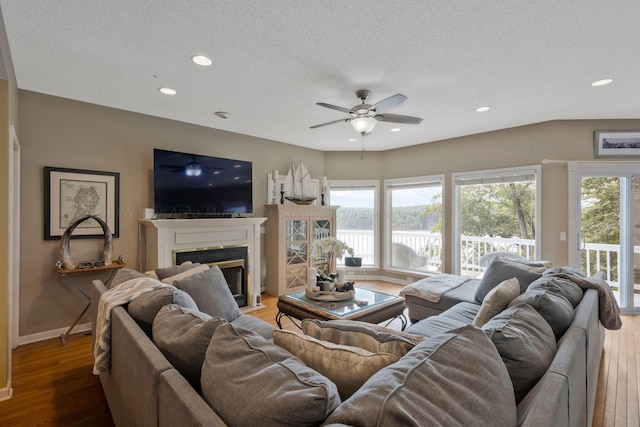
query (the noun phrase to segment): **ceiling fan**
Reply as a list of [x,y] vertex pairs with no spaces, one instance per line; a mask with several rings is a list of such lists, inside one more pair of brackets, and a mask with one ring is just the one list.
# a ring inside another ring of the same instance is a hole
[[372,105],[365,103],[370,94],[370,90],[358,90],[355,95],[361,100],[361,104],[356,105],[350,109],[326,103],[317,103],[317,105],[343,112],[348,113],[350,117],[309,127],[313,129],[341,122],[350,122],[355,131],[363,135],[369,134],[374,128],[378,121],[382,121],[394,123],[413,124],[418,124],[422,122],[422,118],[403,115],[389,114],[383,112],[400,104],[409,98],[401,94],[397,94],[384,99]]

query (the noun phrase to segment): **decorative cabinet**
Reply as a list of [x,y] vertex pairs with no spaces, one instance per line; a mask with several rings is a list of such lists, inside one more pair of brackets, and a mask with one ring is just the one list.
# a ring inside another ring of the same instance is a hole
[[329,236],[335,236],[336,230],[336,213],[337,207],[328,206],[276,205],[265,205],[267,218],[266,225],[266,292],[276,296],[301,290],[306,286],[308,267],[315,267],[320,271],[326,272],[327,261],[326,257],[314,258],[311,253],[311,244],[314,240]]

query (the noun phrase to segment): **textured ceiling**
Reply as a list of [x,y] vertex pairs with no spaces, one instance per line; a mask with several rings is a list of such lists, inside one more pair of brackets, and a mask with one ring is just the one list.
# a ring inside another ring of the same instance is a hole
[[[366,0],[335,1],[301,0],[278,1],[148,0],[0,0],[19,88],[323,150],[360,150],[362,141],[347,122],[312,130],[309,126],[346,117],[344,113],[314,105],[324,102],[349,108],[359,103],[354,92],[358,89],[370,89],[372,103],[400,92],[410,99],[388,112],[423,117],[421,125],[402,125],[400,132],[390,132],[391,124],[381,122],[363,142],[367,150],[383,150],[555,119],[640,118],[640,3],[636,0],[588,0],[516,1],[510,0],[410,1]],[[189,58],[197,53],[211,57],[215,63],[207,69],[194,65]],[[604,78],[614,78],[613,84],[594,88],[589,83]],[[176,96],[161,95],[157,88],[166,86],[177,90]],[[215,110],[231,113],[227,120],[214,116]],[[477,113],[476,107],[491,105],[489,112]]]

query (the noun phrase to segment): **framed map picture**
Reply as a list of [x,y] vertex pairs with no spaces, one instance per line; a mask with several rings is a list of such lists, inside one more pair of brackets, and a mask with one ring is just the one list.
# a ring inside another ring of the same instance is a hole
[[[119,236],[119,173],[71,169],[51,167],[44,167],[44,240],[58,240],[67,228],[77,220],[88,215],[94,215],[101,219],[108,225],[114,238]],[[74,230],[73,238],[104,238],[104,233],[100,225],[94,220],[89,220],[84,222]]]

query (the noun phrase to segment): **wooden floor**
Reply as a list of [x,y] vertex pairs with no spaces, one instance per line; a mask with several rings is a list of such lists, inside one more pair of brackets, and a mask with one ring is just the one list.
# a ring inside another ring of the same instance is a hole
[[[65,347],[61,347],[59,338],[18,347],[13,353],[13,398],[0,403],[0,427],[43,426],[114,426],[98,378],[92,374],[91,336],[83,334],[75,334],[68,339]],[[600,371],[593,426],[640,426],[640,418],[640,316],[623,316],[623,328],[619,331],[607,331],[603,356]],[[265,308],[249,313],[274,325],[277,312],[275,296],[263,295]],[[358,285],[390,294],[397,294],[402,286],[381,282],[359,282]],[[283,328],[296,331],[296,326],[284,317]],[[399,328],[399,321],[390,327]]]

